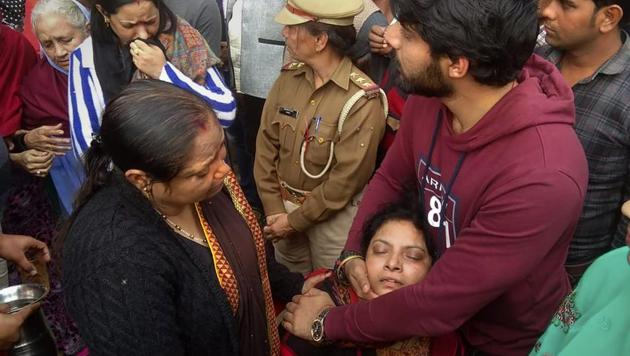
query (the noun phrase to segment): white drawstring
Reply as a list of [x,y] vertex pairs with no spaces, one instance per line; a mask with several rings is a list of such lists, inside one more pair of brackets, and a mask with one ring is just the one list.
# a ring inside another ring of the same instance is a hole
[[[328,170],[330,169],[334,155],[334,139],[331,141],[330,146],[329,158],[325,166],[321,172],[317,174],[310,173],[305,166],[305,153],[309,138],[306,138],[300,148],[300,166],[303,173],[311,179],[318,179],[325,175]],[[351,109],[362,97],[366,95],[366,90],[360,90],[351,97],[345,104],[340,114],[337,129],[337,137],[341,136],[343,126]],[[388,101],[385,92],[379,87],[379,92],[384,110],[384,116],[386,119],[388,112]]]

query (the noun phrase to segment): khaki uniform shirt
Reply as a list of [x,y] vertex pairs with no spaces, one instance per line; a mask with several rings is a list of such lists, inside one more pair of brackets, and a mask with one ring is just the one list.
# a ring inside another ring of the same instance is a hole
[[[285,67],[270,92],[264,107],[257,139],[254,173],[259,194],[267,216],[286,212],[280,191],[280,180],[285,181],[290,187],[312,192],[300,207],[288,215],[289,224],[298,231],[304,231],[316,223],[324,221],[345,207],[366,184],[374,171],[377,150],[384,131],[385,122],[383,106],[379,96],[363,97],[353,106],[343,126],[341,135],[337,135],[337,125],[341,111],[348,99],[358,91],[373,84],[366,75],[353,65],[347,56],[342,61],[329,80],[316,90],[313,70],[302,63],[291,63]],[[335,140],[334,155],[331,167],[325,175],[318,179],[312,179],[303,173],[300,167],[300,149],[307,131],[310,139],[305,155],[305,167],[312,174],[319,174],[328,161],[331,141]]]

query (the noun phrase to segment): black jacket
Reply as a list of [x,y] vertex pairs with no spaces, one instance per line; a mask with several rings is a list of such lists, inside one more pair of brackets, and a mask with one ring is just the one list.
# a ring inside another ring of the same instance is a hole
[[[238,355],[239,351],[237,327],[227,299],[212,268],[195,258],[188,244],[167,226],[139,191],[121,178],[112,178],[109,184],[96,193],[77,215],[64,242],[63,257],[63,282],[67,308],[93,355]],[[302,280],[300,274],[292,274],[275,262],[268,252],[269,272],[274,299],[287,301],[302,288]]]

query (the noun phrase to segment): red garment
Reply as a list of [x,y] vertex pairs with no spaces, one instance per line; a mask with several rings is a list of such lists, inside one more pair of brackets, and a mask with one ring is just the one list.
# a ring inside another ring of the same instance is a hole
[[[432,239],[441,256],[423,281],[415,285],[402,288],[368,302],[335,308],[328,314],[325,327],[327,336],[333,340],[351,340],[357,342],[373,342],[402,339],[415,335],[434,336],[451,332],[459,328],[468,343],[485,353],[499,355],[525,355],[530,351],[570,287],[564,268],[569,243],[580,215],[587,185],[588,173],[584,152],[573,128],[574,109],[572,92],[554,65],[534,55],[528,62],[519,79],[519,84],[505,96],[470,130],[457,135],[452,131],[451,114],[439,100],[410,96],[404,111],[402,125],[387,156],[366,190],[345,249],[360,251],[360,231],[367,217],[376,212],[382,204],[408,196],[405,186],[410,183],[420,188],[427,225],[426,234]],[[440,207],[444,201],[448,202],[440,220]],[[442,117],[439,127],[438,112]]]
[[69,137],[68,104],[67,96],[68,84],[68,76],[53,68],[43,56],[25,77],[20,90],[20,95],[23,105],[22,128],[30,130],[45,125],[55,125],[61,123],[63,124],[64,137]]
[[22,80],[25,75],[36,62],[36,54],[32,47],[24,37],[19,33],[4,25],[0,25],[0,135],[4,137],[12,135],[20,127],[22,111],[22,105],[18,94]]
[[395,84],[395,79],[399,74],[399,73],[395,64],[390,64],[387,70],[384,74],[380,84],[381,88],[385,91],[388,102],[388,124],[383,138],[380,145],[380,151],[386,153],[393,143],[398,128],[397,126],[395,131],[390,125],[389,120],[394,120],[400,122],[404,106],[406,102],[408,95],[402,92]]
[[24,29],[23,34],[25,38],[29,41],[35,50],[38,55],[40,52],[40,44],[34,32],[33,33],[31,18],[33,8],[37,2],[37,0],[26,0],[25,8]]

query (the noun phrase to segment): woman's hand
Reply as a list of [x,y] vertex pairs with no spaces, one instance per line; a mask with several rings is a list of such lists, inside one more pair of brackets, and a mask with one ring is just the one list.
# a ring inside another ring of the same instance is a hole
[[360,298],[365,299],[372,299],[378,296],[372,291],[369,281],[367,277],[367,272],[366,265],[364,260],[359,258],[355,258],[347,262],[343,267],[346,277],[350,282],[354,290]]
[[41,177],[46,177],[52,166],[54,154],[50,152],[43,152],[35,149],[31,149],[23,152],[10,154],[10,159],[31,174]]
[[332,274],[333,273],[329,271],[329,272],[319,274],[311,277],[307,279],[306,280],[303,285],[301,292],[302,294],[306,294],[312,289],[320,283],[322,282]]
[[53,126],[42,126],[26,132],[24,138],[24,142],[29,149],[35,149],[41,151],[50,152],[56,155],[63,155],[71,149],[69,138],[58,137],[64,134],[61,123]]
[[263,227],[263,232],[266,238],[275,242],[276,241],[287,237],[296,231],[291,226],[288,221],[288,213],[282,213],[280,214],[271,215],[267,217],[267,226]]
[[130,50],[133,61],[138,70],[153,79],[158,79],[166,63],[166,59],[164,53],[158,46],[150,45],[140,40],[136,40],[130,43]]

